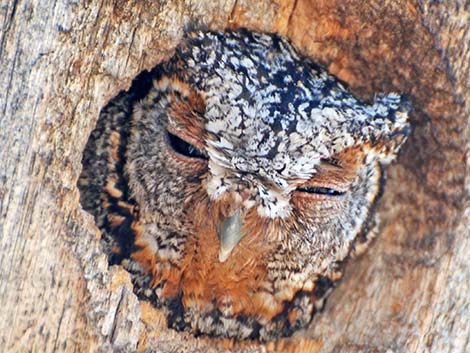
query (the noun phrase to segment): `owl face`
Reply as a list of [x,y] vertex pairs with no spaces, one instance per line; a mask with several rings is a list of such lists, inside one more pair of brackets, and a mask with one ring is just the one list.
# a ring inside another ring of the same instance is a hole
[[289,334],[311,320],[316,303],[322,300],[340,274],[340,263],[360,244],[366,242],[373,206],[380,192],[383,178],[383,166],[391,161],[408,134],[407,107],[398,95],[377,96],[373,104],[367,104],[353,97],[342,84],[308,59],[298,55],[289,43],[277,36],[244,31],[190,33],[170,61],[161,65],[149,92],[143,100],[135,104],[129,122],[129,132],[123,148],[123,178],[128,188],[128,199],[138,208],[130,228],[134,246],[129,258],[142,267],[150,281],[137,281],[138,292],[165,308],[171,326],[193,332],[225,337],[266,339]]

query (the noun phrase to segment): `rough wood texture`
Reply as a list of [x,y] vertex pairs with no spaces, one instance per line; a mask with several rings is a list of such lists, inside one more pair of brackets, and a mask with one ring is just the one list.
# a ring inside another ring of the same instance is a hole
[[[94,352],[109,351],[172,352],[189,351],[290,352],[470,352],[470,200],[470,159],[468,152],[470,141],[470,8],[467,2],[385,1],[280,1],[254,0],[224,1],[142,1],[86,2],[60,0],[54,3],[11,0],[0,5],[0,111],[0,304],[0,346],[4,352]],[[135,299],[127,273],[118,267],[109,268],[97,241],[99,234],[90,215],[81,210],[76,182],[81,168],[81,153],[101,109],[107,100],[129,85],[134,76],[171,55],[186,23],[196,21],[213,28],[242,26],[285,34],[302,50],[349,84],[356,93],[366,98],[374,91],[398,91],[408,93],[415,107],[413,118],[414,131],[398,163],[390,169],[388,186],[379,208],[383,220],[380,235],[363,257],[351,260],[345,277],[329,299],[325,311],[314,320],[310,328],[290,339],[264,344],[198,339],[166,329],[162,314]]]

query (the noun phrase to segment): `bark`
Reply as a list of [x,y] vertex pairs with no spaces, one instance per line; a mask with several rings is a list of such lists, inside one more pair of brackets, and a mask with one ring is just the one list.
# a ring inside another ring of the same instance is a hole
[[[1,35],[0,40],[0,295],[0,350],[7,352],[105,352],[109,351],[172,352],[190,351],[393,352],[470,352],[470,231],[470,164],[469,149],[470,83],[470,9],[467,1],[439,2],[393,0],[379,1],[269,1],[265,0],[197,1],[37,1],[8,0],[0,6]],[[171,55],[186,25],[192,21],[217,29],[241,26],[263,31],[276,31],[290,38],[299,48],[350,85],[353,91],[367,100],[375,91],[395,91],[407,93],[414,105],[412,120],[414,131],[398,161],[388,172],[388,184],[378,209],[382,220],[379,236],[365,255],[349,261],[346,274],[327,302],[325,310],[315,317],[310,327],[291,338],[265,344],[196,338],[167,329],[161,313],[136,299],[127,273],[120,267],[109,267],[99,244],[99,232],[90,215],[81,210],[76,182],[81,169],[81,154],[101,108],[142,70],[149,69]]]

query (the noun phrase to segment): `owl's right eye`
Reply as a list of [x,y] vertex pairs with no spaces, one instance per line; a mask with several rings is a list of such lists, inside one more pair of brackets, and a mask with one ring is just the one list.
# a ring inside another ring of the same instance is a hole
[[194,159],[207,160],[208,158],[204,152],[193,145],[168,131],[168,142],[169,144],[175,152],[183,156]]

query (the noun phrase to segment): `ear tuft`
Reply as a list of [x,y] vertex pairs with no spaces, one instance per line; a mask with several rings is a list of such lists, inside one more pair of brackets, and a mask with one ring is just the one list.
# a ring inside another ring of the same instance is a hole
[[374,107],[378,107],[377,111],[380,114],[382,106],[386,106],[388,113],[386,117],[390,125],[389,128],[380,138],[375,149],[379,152],[380,158],[383,163],[387,163],[394,159],[412,130],[409,121],[409,114],[413,108],[407,95],[399,95],[393,92],[386,95],[381,95],[374,98]]

